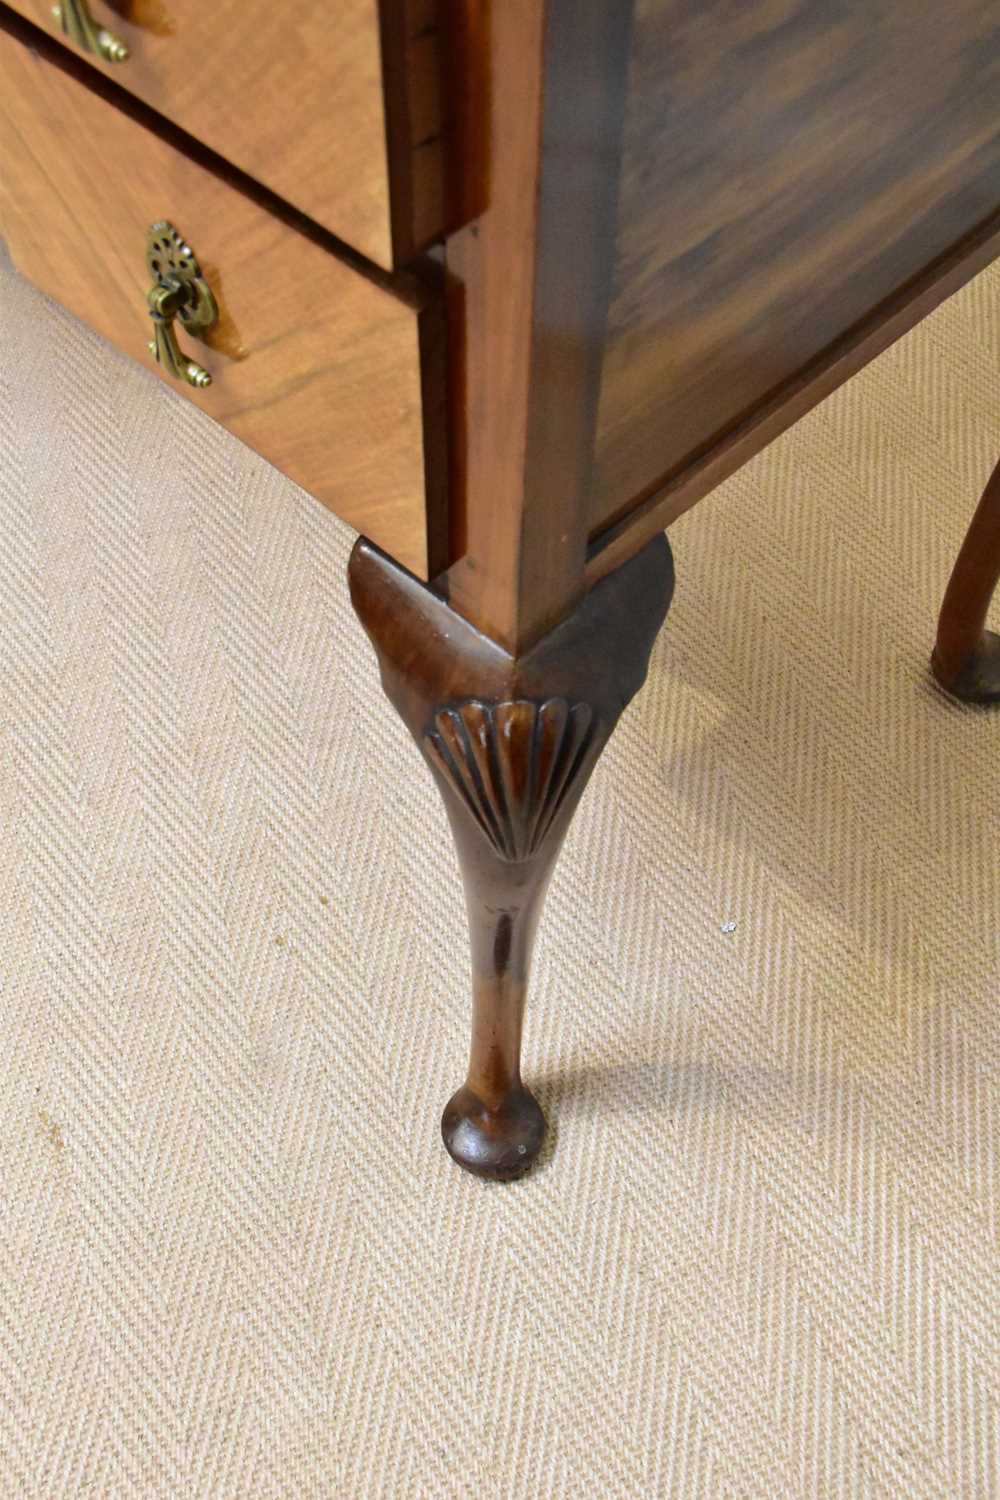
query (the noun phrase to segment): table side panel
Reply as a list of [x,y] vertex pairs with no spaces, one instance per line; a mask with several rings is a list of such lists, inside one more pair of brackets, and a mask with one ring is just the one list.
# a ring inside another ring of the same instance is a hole
[[603,361],[591,509],[592,536],[626,517],[637,500],[707,450],[837,341],[1000,208],[1000,6],[991,0],[781,0],[637,0],[618,208],[615,279]]

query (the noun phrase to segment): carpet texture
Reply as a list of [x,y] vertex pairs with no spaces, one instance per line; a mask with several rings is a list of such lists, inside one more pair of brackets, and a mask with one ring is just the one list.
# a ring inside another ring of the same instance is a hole
[[1000,1077],[1000,716],[950,703],[926,673],[936,607],[967,522],[1000,447],[1000,271],[986,273],[673,528],[678,595],[649,676],[589,785],[552,887],[540,942],[526,1041],[526,1073],[550,1116],[552,1142],[534,1175],[511,1187],[483,1185],[453,1168],[438,1142],[438,1112],[464,1071],[468,980],[460,884],[434,786],[378,688],[375,661],[349,606],[343,573],[353,537],[318,505],[10,272],[0,274],[0,1007],[4,1064],[0,1086],[0,1494],[6,1497],[290,1497],[756,1500],[994,1500],[1000,1493],[1000,1257],[998,1251],[998,1081]]

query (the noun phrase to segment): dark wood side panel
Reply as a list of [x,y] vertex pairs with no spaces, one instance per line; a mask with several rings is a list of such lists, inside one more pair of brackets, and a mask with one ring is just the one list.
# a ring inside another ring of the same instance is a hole
[[[904,332],[905,289],[967,238],[975,243],[970,266],[982,265],[983,228],[1000,207],[1000,4],[992,0],[740,0],[638,0],[635,13],[617,225],[615,281],[602,372],[590,524],[592,541],[616,538],[658,484],[683,489],[683,476],[770,402],[771,416],[756,447],[779,430],[783,388],[789,393],[788,422],[803,409],[804,372],[886,303]],[[952,266],[938,284],[959,284]]]
[[845,382],[1000,255],[1000,216],[998,212],[916,279],[874,310],[872,315],[826,349],[794,379],[785,383],[767,400],[753,409],[750,415],[664,483],[657,484],[616,523],[602,530],[591,542],[586,575],[588,586],[610,573],[721,483],[832,391]]

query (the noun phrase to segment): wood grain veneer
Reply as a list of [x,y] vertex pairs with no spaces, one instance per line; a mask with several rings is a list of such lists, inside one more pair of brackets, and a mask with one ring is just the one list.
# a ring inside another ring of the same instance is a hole
[[992,216],[948,252],[823,351],[820,355],[699,455],[661,483],[657,482],[616,521],[592,538],[587,568],[589,585],[613,571],[641,547],[729,477],[815,405],[851,377],[1000,255],[1000,213]]
[[616,233],[616,272],[603,365],[590,519],[592,536],[626,522],[638,498],[702,454],[790,383],[797,386],[810,363],[929,269],[1000,208],[1000,9],[994,0],[867,0],[636,0]]
[[419,299],[408,280],[370,279],[309,237],[87,87],[71,55],[55,49],[63,65],[46,59],[13,32],[0,29],[0,229],[20,270],[122,349],[156,369],[146,350],[151,328],[146,305],[145,239],[149,225],[166,217],[190,240],[219,302],[221,319],[203,344],[179,329],[181,345],[213,374],[213,385],[203,392],[170,380],[171,389],[188,398],[421,577],[426,577],[435,530],[426,501],[421,366],[434,364],[435,330],[434,298]]
[[[444,217],[440,0],[277,0],[259,4],[228,0],[92,0],[94,21],[112,29],[129,45],[130,57],[117,65],[83,53],[88,62],[383,267],[401,263],[442,230]],[[13,0],[13,8],[61,40],[50,0]]]

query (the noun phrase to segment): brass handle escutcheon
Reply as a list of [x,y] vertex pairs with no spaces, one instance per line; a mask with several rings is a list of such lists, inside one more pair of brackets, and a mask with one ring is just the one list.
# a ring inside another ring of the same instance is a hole
[[169,221],[157,221],[148,231],[146,246],[146,263],[153,282],[147,300],[154,327],[154,337],[148,346],[158,363],[175,378],[201,389],[210,385],[212,377],[202,366],[184,355],[178,344],[174,327],[175,317],[191,331],[196,333],[207,330],[217,321],[218,309],[213,293],[204,278],[192,249]]
[[59,22],[63,33],[83,50],[93,53],[112,63],[123,62],[130,56],[127,44],[115,34],[95,23],[89,11],[88,0],[60,0],[59,4],[53,6],[53,15]]

